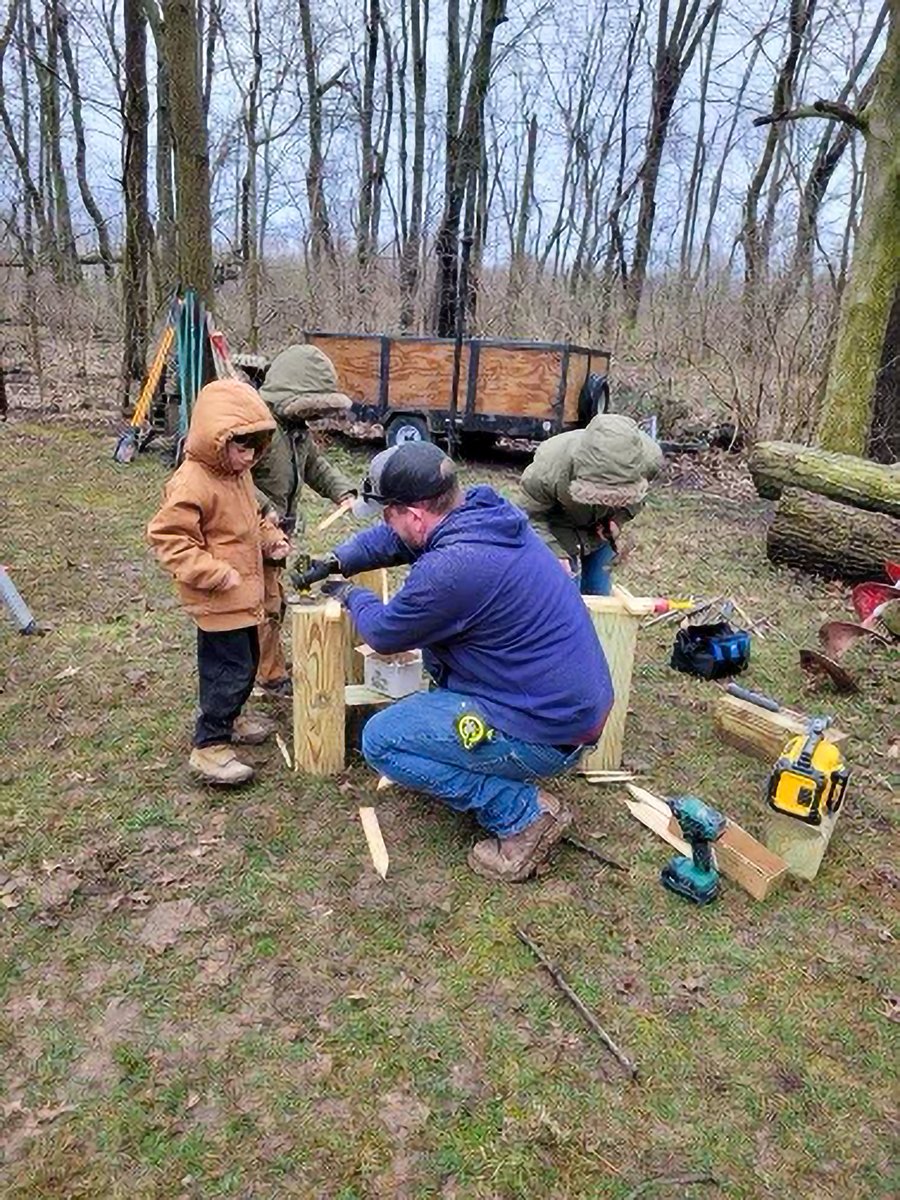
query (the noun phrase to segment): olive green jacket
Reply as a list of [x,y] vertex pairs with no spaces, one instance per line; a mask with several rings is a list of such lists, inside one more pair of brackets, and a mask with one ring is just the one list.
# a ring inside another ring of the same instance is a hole
[[274,361],[259,392],[276,419],[277,427],[268,452],[253,469],[253,480],[258,490],[280,516],[292,515],[297,517],[296,536],[302,535],[303,519],[298,506],[303,485],[307,485],[319,494],[335,503],[356,489],[355,485],[328,462],[315,445],[305,421],[291,418],[286,411],[299,397],[320,395],[328,380],[324,381],[315,356],[307,346],[296,346],[282,352]]
[[[522,506],[537,532],[558,558],[580,558],[593,552],[606,540],[602,533],[602,525],[611,520],[620,525],[634,517],[641,508],[647,481],[658,473],[663,461],[659,446],[638,428],[631,419],[617,414],[600,414],[584,429],[560,433],[543,443],[521,477]],[[580,503],[572,497],[570,489],[575,482],[595,486],[610,493],[610,500],[618,496],[618,503]]]

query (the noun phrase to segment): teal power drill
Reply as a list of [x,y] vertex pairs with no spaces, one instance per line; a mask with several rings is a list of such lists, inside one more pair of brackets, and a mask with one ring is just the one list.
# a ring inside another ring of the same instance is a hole
[[661,881],[664,887],[698,904],[711,903],[718,895],[719,874],[714,864],[711,846],[724,833],[728,819],[695,796],[681,796],[668,801],[685,839],[691,845],[692,859],[681,855],[672,859],[661,871]]

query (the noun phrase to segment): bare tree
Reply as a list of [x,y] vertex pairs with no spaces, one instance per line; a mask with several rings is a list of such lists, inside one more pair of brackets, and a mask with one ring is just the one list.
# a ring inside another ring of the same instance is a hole
[[640,168],[641,194],[631,271],[625,286],[626,316],[632,322],[636,320],[647,274],[656,210],[656,192],[663,151],[677,94],[706,29],[721,6],[721,0],[711,0],[701,16],[699,0],[677,0],[672,22],[669,27],[669,0],[660,0],[650,118],[644,162]]
[[123,106],[123,185],[125,208],[125,238],[123,268],[123,297],[124,319],[120,406],[123,412],[129,409],[132,384],[141,381],[145,367],[148,319],[148,271],[150,244],[147,179],[149,107],[147,81],[147,60],[146,13],[142,0],[124,0],[123,11],[125,42],[125,92]]
[[197,20],[194,0],[163,0],[165,54],[169,73],[175,167],[177,244],[179,276],[185,284],[193,286],[208,306],[213,304],[212,229],[210,202],[210,169],[207,132],[200,85]]

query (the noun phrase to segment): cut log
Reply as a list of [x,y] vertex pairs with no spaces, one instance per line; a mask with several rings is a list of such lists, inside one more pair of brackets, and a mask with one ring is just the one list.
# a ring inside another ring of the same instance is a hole
[[[855,456],[819,450],[811,447],[781,442],[757,443],[748,463],[758,494],[766,499],[777,499],[785,488],[801,488],[859,508],[900,518],[900,466],[881,465]],[[883,573],[883,564],[877,576]]]
[[886,561],[900,555],[900,521],[880,513],[866,512],[809,492],[789,489],[784,492],[767,536],[767,554],[771,561],[830,578],[840,578],[853,582],[882,578]]

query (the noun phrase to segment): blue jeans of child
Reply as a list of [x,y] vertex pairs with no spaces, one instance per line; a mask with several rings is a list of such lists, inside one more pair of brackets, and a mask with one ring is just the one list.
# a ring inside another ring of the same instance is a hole
[[442,688],[410,695],[371,717],[363,728],[362,751],[369,765],[395,782],[436,797],[455,811],[470,811],[488,832],[502,838],[513,836],[528,827],[540,814],[537,780],[559,774],[578,760],[583,747],[558,747],[528,742],[494,730],[493,737],[465,750],[454,724],[462,712],[479,712],[478,701]]
[[615,557],[615,551],[610,543],[604,542],[598,549],[581,559],[580,584],[580,592],[584,595],[610,595],[612,586],[611,570],[613,561]]

